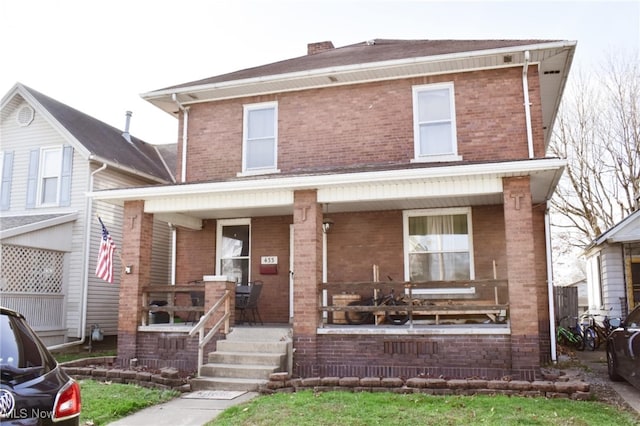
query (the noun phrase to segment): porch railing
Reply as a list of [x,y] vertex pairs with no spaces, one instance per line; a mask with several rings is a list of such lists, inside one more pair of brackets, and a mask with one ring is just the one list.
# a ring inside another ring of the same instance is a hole
[[[158,323],[162,322],[172,324],[180,322],[193,322],[203,314],[205,310],[204,305],[204,292],[205,290],[203,285],[151,285],[142,288],[142,325],[145,326],[153,322]],[[176,313],[186,314],[187,318],[178,320]],[[159,319],[161,314],[165,314],[166,318]],[[193,321],[189,321],[189,317],[193,317]]]
[[32,328],[36,331],[61,330],[66,328],[64,324],[65,302],[65,295],[57,293],[24,293],[2,292],[0,295],[0,305],[14,310],[23,314]]
[[[464,319],[474,316],[486,317],[493,323],[508,317],[508,280],[472,280],[467,281],[403,282],[335,282],[323,283],[323,287],[327,292],[327,299],[333,302],[320,307],[321,312],[333,312],[333,323],[346,324],[344,312],[374,312],[375,325],[382,323],[387,312],[406,312],[409,316],[409,326],[412,326],[416,316],[428,318],[436,324],[440,324],[441,318]],[[408,304],[403,306],[391,305],[366,306],[366,301],[378,293],[379,289],[386,296],[393,288],[395,296],[403,299]],[[339,300],[340,304],[335,303]]]
[[[199,374],[200,369],[203,364],[203,358],[204,348],[206,345],[222,326],[224,326],[224,334],[228,334],[230,330],[230,318],[231,314],[230,309],[231,292],[227,289],[222,297],[222,298],[215,303],[200,319],[198,323],[189,331],[189,337],[199,333],[198,354],[198,362],[197,366]],[[205,327],[214,314],[216,314],[221,307],[225,307],[223,314],[213,327],[205,334]]]

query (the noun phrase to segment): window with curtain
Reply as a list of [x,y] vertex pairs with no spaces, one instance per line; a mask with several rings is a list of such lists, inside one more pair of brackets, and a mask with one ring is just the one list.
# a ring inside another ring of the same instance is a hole
[[470,242],[469,221],[468,213],[460,213],[462,214],[424,215],[407,216],[408,262],[410,281],[434,281],[469,280],[472,276],[471,246]]
[[260,104],[245,105],[244,116],[243,167],[243,172],[251,172],[272,171],[276,169],[277,165],[277,103],[264,103]]
[[414,126],[415,150],[415,159],[420,161],[449,161],[459,159],[457,155],[457,147],[453,82],[413,87]]

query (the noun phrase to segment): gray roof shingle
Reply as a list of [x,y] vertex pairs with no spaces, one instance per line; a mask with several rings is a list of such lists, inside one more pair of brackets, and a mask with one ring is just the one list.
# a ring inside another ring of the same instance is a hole
[[376,39],[371,41],[358,43],[328,50],[318,53],[285,60],[177,85],[168,87],[160,90],[168,90],[231,81],[289,73],[334,67],[403,59],[434,56],[466,52],[487,50],[529,45],[552,42],[560,40],[410,40]]
[[[92,154],[101,159],[159,178],[168,182],[172,182],[172,176],[164,166],[156,146],[149,144],[131,135],[131,144],[122,135],[123,131],[109,125],[26,86],[22,85],[36,100]],[[175,169],[175,153],[171,154],[171,150],[175,151],[177,145],[170,145],[162,148],[162,152],[169,154],[165,159],[171,171]]]

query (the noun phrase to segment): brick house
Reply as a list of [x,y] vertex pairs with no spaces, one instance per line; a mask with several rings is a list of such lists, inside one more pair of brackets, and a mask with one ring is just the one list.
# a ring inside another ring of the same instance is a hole
[[[146,93],[143,98],[180,119],[177,185],[95,192],[93,198],[125,205],[124,255],[133,272],[122,277],[118,357],[124,362],[131,358],[190,367],[197,342],[179,329],[182,324],[146,324],[151,220],[160,218],[175,225],[174,266],[176,289],[198,279],[206,281],[205,311],[228,287],[259,280],[264,283],[258,311],[266,324],[290,324],[293,347],[291,373],[301,376],[405,376],[428,375],[534,378],[552,354],[547,205],[566,163],[544,156],[575,50],[576,42],[536,40],[375,40],[337,48],[330,42],[308,44],[308,55]],[[344,301],[370,298],[376,288],[404,296],[411,305],[411,319],[404,324],[344,324]],[[214,349],[219,333],[206,349]]]

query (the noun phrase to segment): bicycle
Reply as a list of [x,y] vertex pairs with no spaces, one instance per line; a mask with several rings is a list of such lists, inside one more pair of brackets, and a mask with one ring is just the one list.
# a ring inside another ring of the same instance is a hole
[[[558,321],[556,331],[558,344],[569,347],[572,347],[582,352],[585,348],[585,344],[581,330],[580,325],[576,323],[576,325],[572,327],[567,328],[561,325],[562,321],[569,318],[568,316],[562,318]],[[574,317],[574,319],[578,319]]]
[[[357,301],[351,302],[346,306],[362,306],[366,307],[371,306],[405,306],[409,304],[394,296],[394,291],[392,288],[388,295],[381,294],[378,298],[375,296],[369,299],[362,301]],[[345,318],[348,324],[354,325],[369,324],[375,323],[375,317],[380,315],[370,311],[345,311]],[[389,323],[395,325],[404,325],[409,319],[409,311],[385,311],[385,320]]]
[[[612,326],[611,321],[608,315],[592,314],[587,313],[580,318],[589,320],[587,324],[583,329],[583,334],[586,348],[594,352],[601,345],[603,341],[606,341],[608,336],[615,327]],[[602,326],[596,320],[595,316],[603,316]]]

